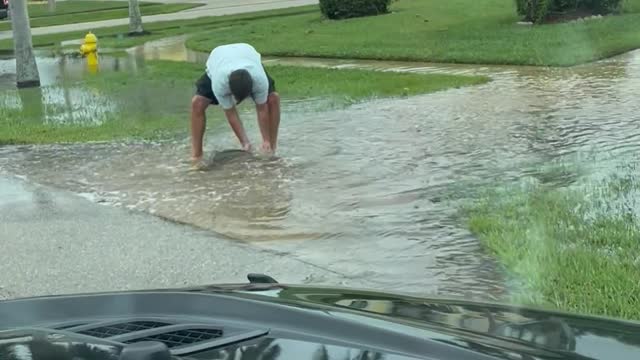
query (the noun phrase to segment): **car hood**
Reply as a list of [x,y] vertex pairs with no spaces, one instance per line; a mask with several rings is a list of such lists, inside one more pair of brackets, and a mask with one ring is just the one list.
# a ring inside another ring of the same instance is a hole
[[248,284],[219,284],[184,288],[41,297],[0,301],[0,356],[3,348],[34,339],[34,334],[39,333],[65,343],[67,347],[80,341],[96,345],[111,346],[114,355],[134,345],[145,346],[145,342],[152,341],[173,346],[170,351],[174,357],[201,359],[239,358],[246,359],[403,359],[520,359],[525,360],[548,359],[640,359],[640,323],[492,303],[486,303],[447,298],[428,298],[365,290],[280,284],[273,282],[256,282]]
[[227,284],[190,288],[189,291],[201,292],[218,291],[268,298],[272,301],[333,310],[343,310],[352,313],[365,314],[370,317],[419,327],[455,336],[458,345],[488,353],[504,355],[509,349],[540,356],[598,359],[640,359],[640,322],[597,316],[578,314],[533,307],[474,301],[449,297],[422,297],[410,295],[358,289],[273,284]]

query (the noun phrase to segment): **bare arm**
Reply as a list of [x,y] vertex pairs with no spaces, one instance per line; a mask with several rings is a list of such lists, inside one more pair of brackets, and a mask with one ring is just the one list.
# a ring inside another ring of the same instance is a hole
[[250,142],[248,138],[242,123],[240,119],[236,108],[232,106],[232,108],[224,111],[227,119],[235,134],[242,146],[244,150],[249,150],[250,146]]

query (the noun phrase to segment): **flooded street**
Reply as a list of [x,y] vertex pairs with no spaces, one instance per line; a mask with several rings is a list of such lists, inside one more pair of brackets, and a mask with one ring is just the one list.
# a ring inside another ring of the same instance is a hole
[[[159,109],[185,112],[185,136],[151,143],[9,146],[1,149],[0,171],[25,176],[32,181],[71,190],[97,202],[148,212],[178,222],[192,224],[211,231],[221,237],[240,240],[322,266],[355,279],[365,279],[382,289],[434,294],[465,295],[484,299],[501,297],[510,289],[494,261],[464,227],[458,214],[461,204],[470,199],[481,186],[503,183],[526,176],[550,182],[539,169],[551,163],[578,163],[593,172],[612,166],[607,160],[639,157],[640,153],[640,52],[636,51],[613,59],[567,69],[467,66],[298,59],[268,59],[264,61],[318,66],[361,67],[392,71],[438,72],[490,75],[493,81],[485,85],[452,90],[403,99],[381,99],[344,108],[319,111],[289,102],[283,109],[278,159],[266,160],[230,150],[238,147],[227,124],[218,124],[208,129],[205,145],[214,166],[207,172],[189,172],[188,105],[167,97]],[[135,50],[150,59],[203,60],[178,43]],[[244,121],[256,145],[258,133],[253,113],[244,111]]]

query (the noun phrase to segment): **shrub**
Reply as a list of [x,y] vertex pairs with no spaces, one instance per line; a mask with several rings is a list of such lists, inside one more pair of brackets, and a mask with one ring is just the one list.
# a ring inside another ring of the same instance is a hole
[[351,18],[384,14],[389,12],[389,6],[392,0],[320,0],[320,9],[324,16],[330,19],[344,19]]
[[583,11],[595,14],[609,14],[617,11],[620,7],[622,0],[516,0],[516,6],[518,14],[523,17],[525,21],[530,21],[536,23],[543,23],[550,15],[568,13],[579,11]]
[[553,4],[554,0],[516,0],[518,14],[523,17],[525,21],[536,23],[542,23],[546,19]]
[[622,0],[584,0],[580,3],[584,3],[584,7],[591,10],[596,14],[607,14],[615,12],[619,10],[622,4]]

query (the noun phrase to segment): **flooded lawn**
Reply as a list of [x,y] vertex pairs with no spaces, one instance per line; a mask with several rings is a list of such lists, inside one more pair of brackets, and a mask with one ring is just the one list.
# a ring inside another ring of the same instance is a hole
[[[169,219],[209,229],[223,237],[253,242],[258,246],[285,253],[355,278],[366,278],[389,290],[499,298],[509,289],[495,263],[458,219],[459,204],[473,196],[475,190],[485,185],[525,177],[569,183],[581,174],[569,172],[548,179],[538,170],[546,164],[578,161],[590,172],[608,168],[607,159],[639,156],[640,150],[640,51],[599,63],[564,69],[450,66],[372,62],[313,60],[315,66],[360,66],[392,71],[438,72],[489,74],[495,80],[489,84],[397,100],[378,100],[341,109],[313,111],[291,104],[283,114],[279,158],[267,160],[228,150],[238,148],[226,123],[209,128],[206,147],[215,166],[207,172],[188,172],[189,137],[149,143],[56,145],[4,147],[0,168],[42,183],[73,190],[95,201],[146,211]],[[174,50],[162,53],[162,47],[139,49],[153,59],[202,60],[175,44]],[[243,119],[255,140],[257,132],[253,115]],[[307,60],[268,59],[272,61],[301,63]]]

